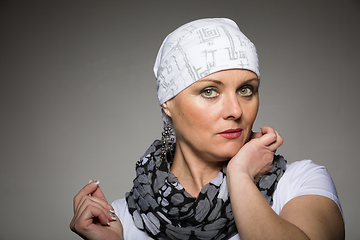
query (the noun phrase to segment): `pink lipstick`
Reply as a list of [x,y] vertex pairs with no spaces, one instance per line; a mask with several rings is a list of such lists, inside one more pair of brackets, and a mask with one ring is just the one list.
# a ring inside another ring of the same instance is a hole
[[229,129],[219,133],[222,137],[229,139],[235,139],[241,136],[242,132],[242,129],[241,128],[238,128],[234,129]]

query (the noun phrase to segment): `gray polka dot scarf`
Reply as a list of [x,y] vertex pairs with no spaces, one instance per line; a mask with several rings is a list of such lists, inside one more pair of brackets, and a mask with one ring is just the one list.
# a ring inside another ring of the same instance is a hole
[[[197,197],[192,197],[180,184],[174,174],[170,173],[171,156],[166,161],[162,161],[161,157],[161,142],[157,139],[139,160],[136,164],[136,176],[133,187],[126,195],[126,199],[129,210],[133,218],[136,227],[147,232],[152,238],[162,240],[168,239],[175,240],[216,240],[228,239],[237,234],[237,230],[233,216],[226,181],[226,166],[221,170],[216,178],[203,187],[201,191]],[[280,155],[274,156],[274,168],[256,183],[257,186],[269,204],[272,205],[272,196],[278,182],[285,170],[286,166],[286,160]]]

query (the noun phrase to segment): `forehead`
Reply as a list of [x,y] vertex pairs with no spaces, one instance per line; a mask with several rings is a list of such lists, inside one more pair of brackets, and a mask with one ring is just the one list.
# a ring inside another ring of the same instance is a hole
[[242,82],[245,81],[254,80],[259,81],[259,79],[255,73],[249,70],[241,69],[231,69],[227,70],[224,70],[213,73],[205,77],[204,77],[197,81],[198,82],[215,81],[223,84],[230,81]]

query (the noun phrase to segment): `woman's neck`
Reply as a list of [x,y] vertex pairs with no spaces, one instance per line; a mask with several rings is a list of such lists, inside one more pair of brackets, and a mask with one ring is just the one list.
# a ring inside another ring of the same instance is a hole
[[204,186],[216,177],[223,166],[224,162],[212,162],[206,161],[195,154],[191,150],[186,148],[186,146],[182,148],[180,144],[176,143],[176,150],[173,163],[170,170],[178,179],[180,183],[188,193],[194,197],[197,197],[201,190],[203,186]]

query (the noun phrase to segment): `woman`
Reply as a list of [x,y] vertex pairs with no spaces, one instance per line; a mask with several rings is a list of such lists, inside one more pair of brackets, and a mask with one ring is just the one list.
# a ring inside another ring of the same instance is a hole
[[172,32],[164,41],[159,51],[154,68],[154,72],[157,79],[158,98],[162,107],[164,126],[162,141],[155,141],[136,165],[137,176],[131,191],[126,194],[126,198],[115,201],[112,206],[108,204],[96,180],[89,183],[74,198],[74,217],[70,225],[72,230],[86,239],[265,239],[344,239],[344,225],[340,206],[333,183],[325,168],[306,160],[287,165],[284,157],[274,154],[283,141],[278,132],[270,127],[262,127],[260,132],[252,133],[252,127],[257,114],[259,103],[259,74],[258,60],[255,47],[242,33],[234,22],[228,19],[201,19],[184,25]]

